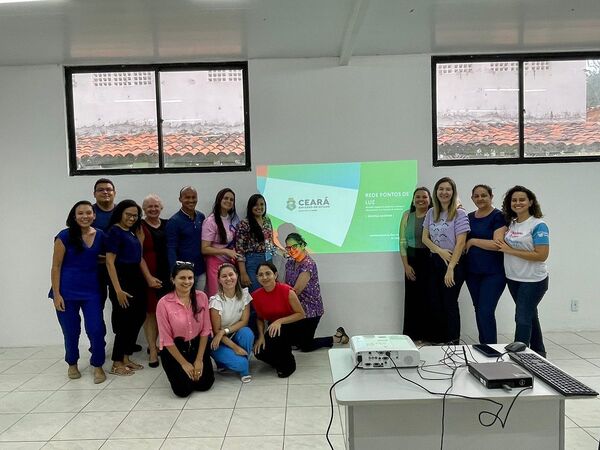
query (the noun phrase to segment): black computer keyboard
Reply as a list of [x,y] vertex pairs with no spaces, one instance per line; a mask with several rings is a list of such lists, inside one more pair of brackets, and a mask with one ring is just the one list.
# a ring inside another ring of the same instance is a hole
[[509,353],[510,358],[518,364],[546,383],[564,396],[598,396],[598,393],[550,363],[535,353]]

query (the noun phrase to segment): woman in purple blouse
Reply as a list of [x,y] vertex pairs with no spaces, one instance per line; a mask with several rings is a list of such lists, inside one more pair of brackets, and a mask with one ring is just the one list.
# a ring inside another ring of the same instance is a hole
[[285,283],[292,286],[298,297],[306,315],[304,319],[289,325],[295,327],[294,338],[292,344],[297,346],[302,352],[309,352],[324,347],[332,347],[334,343],[341,344],[348,344],[349,338],[342,326],[338,328],[335,335],[331,336],[315,338],[315,332],[321,318],[324,313],[324,309],[321,295],[316,262],[309,256],[306,250],[306,242],[299,233],[290,233],[286,239],[286,251],[289,257],[286,263]]
[[428,309],[431,315],[432,327],[427,327],[432,331],[432,335],[426,338],[429,342],[458,344],[460,337],[460,317],[458,299],[461,287],[465,279],[465,267],[459,261],[465,247],[467,234],[470,230],[469,222],[467,214],[463,209],[458,207],[456,185],[452,179],[445,177],[437,181],[434,188],[433,207],[427,212],[423,226],[422,242],[430,251],[430,262],[429,299],[431,303]]

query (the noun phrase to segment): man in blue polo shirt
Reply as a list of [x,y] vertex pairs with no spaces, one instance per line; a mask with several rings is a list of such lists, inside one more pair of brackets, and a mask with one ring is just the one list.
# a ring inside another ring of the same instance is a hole
[[196,290],[204,290],[206,282],[205,266],[201,250],[201,241],[202,225],[206,215],[195,209],[198,201],[197,191],[192,186],[186,186],[180,190],[179,200],[181,204],[181,209],[171,217],[167,223],[166,232],[167,240],[169,265],[172,271],[176,261],[192,262],[194,264],[195,286]]
[[93,209],[96,217],[92,225],[95,228],[106,232],[108,227],[112,212],[115,206],[114,202],[116,191],[113,182],[106,178],[100,178],[95,182],[93,194],[96,202],[93,206]]

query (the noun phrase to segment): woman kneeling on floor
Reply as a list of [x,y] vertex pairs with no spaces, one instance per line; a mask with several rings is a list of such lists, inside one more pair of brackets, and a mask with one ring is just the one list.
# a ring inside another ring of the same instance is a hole
[[171,275],[171,280],[175,288],[174,291],[162,297],[158,304],[156,313],[159,332],[160,355],[163,367],[175,395],[182,397],[188,397],[192,391],[205,391],[211,388],[214,382],[214,373],[207,346],[211,328],[207,295],[203,292],[194,290],[194,264],[186,262],[176,262]]
[[240,374],[242,382],[246,383],[251,381],[251,376],[249,370],[249,359],[254,341],[254,335],[251,329],[247,326],[250,313],[249,304],[252,300],[247,288],[242,288],[239,280],[238,273],[234,265],[230,263],[224,263],[219,266],[217,273],[218,287],[218,293],[211,297],[209,307],[214,337],[211,344],[212,354],[218,369],[229,369]]
[[[257,321],[258,335],[254,348],[255,356],[259,359],[275,368],[280,378],[287,378],[297,369],[291,346],[297,332],[291,325],[305,318],[305,313],[296,294],[289,285],[277,282],[277,269],[271,261],[259,263],[257,270],[257,278],[262,287],[252,293],[254,307],[257,314]],[[265,322],[269,323],[265,331]]]

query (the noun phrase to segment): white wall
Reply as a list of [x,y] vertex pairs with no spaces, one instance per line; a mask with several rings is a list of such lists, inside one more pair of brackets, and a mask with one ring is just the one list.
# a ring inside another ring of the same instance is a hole
[[[499,204],[503,192],[516,183],[527,185],[538,194],[551,229],[550,288],[541,307],[542,326],[547,330],[597,329],[600,306],[596,293],[596,268],[599,252],[593,240],[600,213],[591,206],[597,186],[598,163],[433,168],[431,164],[431,98],[428,56],[354,58],[348,67],[338,67],[335,59],[259,60],[250,62],[250,111],[253,165],[268,164],[411,159],[419,161],[420,184],[432,186],[436,179],[447,174],[456,180],[464,204],[470,207],[470,186],[483,181],[496,189]],[[46,295],[48,290],[52,237],[63,225],[69,207],[80,198],[90,198],[94,177],[68,177],[62,69],[58,66],[0,68],[0,150],[3,162],[0,168],[0,186],[3,194],[0,230],[3,257],[0,261],[2,293],[0,321],[0,346],[11,346],[59,343],[61,339],[56,319]],[[377,254],[317,255],[327,312],[319,329],[325,335],[342,323],[350,333],[401,332],[403,287],[401,264],[397,253]],[[256,190],[254,173],[204,174],[114,176],[118,198],[142,199],[150,190],[159,193],[167,203],[166,217],[177,209],[176,200],[180,186],[190,184],[198,187],[201,211],[209,210],[216,190],[230,185],[238,195],[238,210],[243,210],[248,196]],[[513,302],[506,293],[498,309],[499,332],[513,333]],[[460,299],[464,333],[473,333],[475,325],[466,287]],[[571,298],[580,300],[580,312],[569,312]]]

